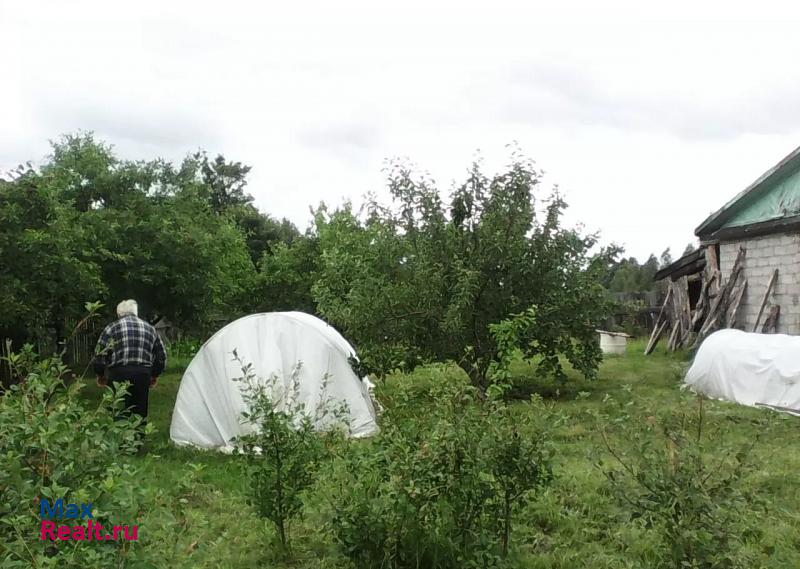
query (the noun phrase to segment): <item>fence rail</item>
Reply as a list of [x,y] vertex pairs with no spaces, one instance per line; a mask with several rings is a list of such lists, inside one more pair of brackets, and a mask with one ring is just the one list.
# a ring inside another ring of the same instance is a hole
[[11,365],[7,358],[8,358],[12,350],[11,341],[7,339],[0,339],[0,390],[2,390],[2,386],[8,385],[11,379],[12,373]]
[[[102,326],[97,321],[87,321],[73,334],[67,339],[66,345],[56,346],[51,337],[37,338],[32,343],[40,355],[48,356],[64,350],[64,360],[72,369],[76,373],[81,374],[91,362],[94,356],[94,351],[97,340],[102,330]],[[8,338],[0,338],[0,383],[7,386],[12,379],[13,371],[8,358],[11,353],[18,351],[23,347],[21,342],[14,342]],[[64,330],[73,331],[78,326],[78,321],[66,321]]]

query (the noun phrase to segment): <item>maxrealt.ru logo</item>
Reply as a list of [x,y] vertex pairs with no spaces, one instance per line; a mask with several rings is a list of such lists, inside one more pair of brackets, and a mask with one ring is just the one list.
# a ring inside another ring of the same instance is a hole
[[[129,541],[138,541],[138,525],[128,526],[114,525],[110,533],[105,533],[103,525],[94,521],[92,509],[92,503],[65,503],[62,497],[51,504],[49,500],[43,498],[40,504],[40,517],[42,518],[41,533],[41,540],[84,541],[111,541],[122,539]],[[86,520],[86,525],[58,524],[51,519]]]

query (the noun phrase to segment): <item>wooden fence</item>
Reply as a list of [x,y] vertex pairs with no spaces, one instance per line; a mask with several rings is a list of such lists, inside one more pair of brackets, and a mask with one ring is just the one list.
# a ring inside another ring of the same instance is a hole
[[[63,351],[63,360],[77,374],[83,373],[93,360],[96,343],[103,326],[98,321],[88,321],[78,330],[68,338],[65,345],[54,345],[52,334],[48,337],[38,338],[31,342],[39,355],[47,357]],[[8,360],[9,354],[18,351],[22,348],[22,343],[13,343],[11,339],[5,338],[0,338],[0,383],[7,386],[12,378],[13,371]],[[64,329],[70,331],[74,330],[78,323],[77,321],[67,321]]]
[[7,359],[11,352],[11,341],[6,339],[0,339],[0,391],[2,391],[2,387],[9,384],[11,377],[11,366]]

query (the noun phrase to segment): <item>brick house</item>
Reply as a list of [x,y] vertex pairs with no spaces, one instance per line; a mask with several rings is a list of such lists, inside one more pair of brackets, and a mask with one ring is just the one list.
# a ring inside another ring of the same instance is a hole
[[726,276],[731,270],[740,247],[746,250],[743,267],[747,283],[736,314],[735,327],[749,331],[753,329],[774,271],[778,269],[777,277],[770,292],[770,304],[780,306],[776,332],[800,335],[800,147],[786,157],[699,225],[695,232],[706,252],[718,260],[721,274]]

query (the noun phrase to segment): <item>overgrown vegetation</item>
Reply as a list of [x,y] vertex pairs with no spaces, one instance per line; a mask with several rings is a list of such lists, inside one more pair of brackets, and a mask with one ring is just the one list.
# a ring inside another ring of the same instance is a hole
[[[168,440],[170,418],[181,373],[172,368],[151,394],[151,453],[140,457],[113,453],[115,434],[112,420],[91,418],[105,395],[90,382],[85,388],[59,386],[51,414],[69,417],[70,428],[31,434],[31,428],[49,425],[50,415],[22,411],[19,390],[0,397],[0,433],[3,520],[12,519],[30,541],[21,542],[15,531],[3,534],[0,565],[30,567],[24,543],[37,555],[38,566],[71,566],[98,559],[92,566],[202,568],[276,567],[353,568],[363,547],[375,558],[388,552],[392,563],[436,552],[441,567],[454,558],[453,539],[467,539],[471,546],[465,550],[475,565],[485,560],[507,567],[621,569],[664,566],[674,560],[664,522],[631,506],[623,496],[666,512],[671,500],[681,504],[685,528],[692,511],[703,512],[708,501],[687,501],[699,491],[690,474],[704,472],[712,489],[728,478],[732,486],[713,505],[714,525],[700,524],[686,545],[712,538],[701,533],[708,527],[727,534],[728,546],[714,550],[755,567],[795,568],[800,564],[800,501],[795,490],[800,482],[800,456],[786,450],[797,428],[797,418],[720,402],[703,402],[703,443],[679,440],[681,469],[672,474],[672,458],[663,433],[673,435],[678,418],[686,416],[686,436],[696,435],[697,400],[677,389],[682,355],[658,353],[645,358],[635,343],[626,357],[610,358],[601,364],[596,381],[585,381],[567,366],[567,384],[536,376],[535,368],[516,359],[509,363],[507,381],[516,388],[543,395],[546,400],[520,401],[494,408],[476,394],[462,370],[452,365],[423,366],[410,374],[389,374],[377,389],[387,417],[381,437],[327,446],[313,482],[300,493],[301,514],[291,519],[291,558],[280,548],[277,528],[259,513],[244,463],[228,455],[176,448]],[[78,496],[125,523],[139,523],[139,540],[121,547],[93,544],[74,549],[59,543],[59,554],[48,558],[37,535],[35,498],[42,495],[36,468],[22,496],[8,484],[21,452],[42,452],[37,438],[47,436],[62,467],[77,468],[84,432],[93,434],[87,443],[104,470],[94,478],[86,479]],[[663,480],[655,497],[622,472],[611,483],[604,472],[622,470],[604,441],[647,481]],[[524,490],[527,501],[512,500],[508,555],[503,557],[504,499],[525,489],[512,481],[537,479],[536,487]],[[110,490],[105,490],[105,475],[136,468],[133,488],[116,476]],[[750,448],[746,465],[733,479],[737,450]],[[475,510],[467,503],[481,497],[482,525],[471,525]],[[526,475],[517,464],[550,466]],[[417,550],[409,535],[427,530]],[[371,523],[362,534],[346,520]],[[701,469],[692,462],[695,453],[703,459]],[[378,500],[367,502],[361,488]],[[390,556],[402,545],[403,556]],[[513,456],[534,457],[520,463]],[[342,521],[332,522],[337,508]]]
[[327,527],[347,557],[358,567],[429,567],[434,568],[495,566],[507,557],[512,541],[513,520],[525,503],[552,480],[551,453],[545,428],[554,413],[539,401],[532,403],[539,412],[536,416],[512,417],[506,404],[499,400],[482,401],[474,387],[459,383],[442,383],[434,386],[423,394],[429,405],[420,413],[421,397],[401,388],[383,419],[382,432],[368,445],[352,445],[333,463],[331,475],[325,480],[329,513]]
[[16,347],[29,340],[54,346],[64,341],[66,322],[78,317],[87,298],[113,307],[121,298],[136,298],[142,315],[153,323],[165,318],[177,328],[201,337],[245,313],[294,309],[318,314],[339,327],[358,347],[365,365],[379,374],[436,361],[456,361],[482,391],[490,384],[489,370],[498,360],[498,346],[489,326],[511,320],[521,335],[517,343],[526,357],[543,359],[541,370],[564,378],[559,353],[589,378],[596,372],[599,356],[592,331],[607,316],[610,306],[605,288],[618,248],[598,248],[598,236],[563,226],[562,215],[567,205],[557,190],[543,191],[542,172],[516,150],[506,170],[490,177],[474,164],[466,181],[445,199],[428,179],[419,178],[412,167],[396,163],[389,172],[388,187],[394,201],[388,206],[372,200],[360,214],[347,205],[331,211],[322,203],[305,235],[286,220],[279,221],[256,209],[247,188],[248,165],[199,152],[187,156],[179,165],[159,160],[133,162],[120,159],[109,146],[84,133],[60,138],[42,167],[22,166],[0,184],[0,250],[5,261],[0,269],[0,293],[5,303],[0,317],[0,338],[12,338]]
[[29,345],[24,350],[8,357],[15,374],[23,380],[11,386],[0,399],[0,566],[5,568],[115,566],[124,555],[129,544],[118,542],[45,541],[41,539],[40,503],[46,499],[50,505],[61,499],[66,503],[89,503],[93,504],[94,522],[109,528],[116,524],[134,524],[140,501],[138,469],[120,458],[132,453],[138,445],[135,435],[138,419],[114,420],[122,404],[123,392],[108,390],[97,405],[90,405],[81,394],[84,384],[67,380],[67,368],[57,359],[40,359]]
[[[389,170],[390,205],[372,200],[365,211],[320,208],[307,234],[257,211],[245,190],[248,166],[198,153],[180,163],[123,161],[87,134],[61,139],[42,168],[25,167],[0,184],[0,298],[0,337],[64,339],[64,323],[83,312],[85,298],[140,300],[144,314],[154,320],[163,317],[198,334],[245,311],[291,309],[317,311],[359,345],[362,369],[380,373],[378,393],[383,409],[381,434],[363,442],[315,432],[315,420],[293,403],[291,386],[283,397],[243,372],[250,433],[239,440],[243,458],[172,447],[166,434],[181,372],[200,344],[185,340],[172,346],[171,368],[152,395],[150,425],[157,425],[149,457],[135,457],[134,420],[114,421],[120,400],[72,378],[59,358],[39,358],[30,347],[11,357],[13,383],[0,397],[0,557],[3,567],[107,566],[120,567],[489,567],[576,568],[800,566],[799,457],[786,450],[798,419],[716,402],[701,404],[678,390],[680,355],[657,354],[644,359],[637,345],[625,356],[601,360],[593,329],[609,314],[609,288],[628,288],[615,247],[597,249],[597,236],[562,226],[564,202],[557,190],[541,193],[542,176],[529,160],[515,154],[507,171],[486,177],[477,165],[446,203],[433,185],[402,164]],[[37,505],[42,498],[92,502],[99,520],[141,524],[140,541],[123,543],[46,542],[37,539]]]
[[[762,440],[761,432],[756,432],[751,440],[743,444],[732,444],[718,426],[710,430],[706,420],[704,399],[698,397],[693,406],[674,412],[632,413],[625,407],[619,409],[612,420],[606,415],[600,428],[607,452],[613,458],[598,463],[630,519],[640,519],[647,529],[659,536],[662,548],[654,567],[720,569],[752,567],[755,561],[743,545],[749,540],[758,540],[763,532],[757,520],[769,516],[764,500],[746,489],[742,481],[756,470],[751,457],[753,447]],[[609,442],[606,430],[617,425],[630,440],[624,452]]]
[[100,300],[113,307],[120,298],[137,298],[143,313],[152,321],[165,318],[196,333],[221,313],[228,317],[250,310],[258,278],[258,263],[278,243],[293,243],[301,235],[288,221],[277,221],[255,209],[244,189],[249,168],[237,162],[229,162],[221,156],[212,159],[203,153],[190,155],[178,166],[159,160],[136,162],[119,159],[110,146],[95,140],[90,133],[64,137],[54,144],[52,154],[40,168],[21,166],[10,179],[0,181],[0,250],[4,259],[0,272],[0,292],[5,302],[0,316],[0,336],[13,338],[19,346],[26,339],[47,337],[58,342],[65,334],[65,320],[80,315],[85,299]]
[[557,190],[541,191],[542,174],[525,158],[515,153],[507,170],[490,178],[475,164],[467,180],[453,192],[448,205],[429,179],[417,178],[411,168],[400,163],[389,170],[389,187],[394,201],[390,204],[370,203],[364,219],[347,207],[328,213],[321,211],[316,220],[322,253],[318,278],[313,289],[320,313],[355,341],[364,364],[379,374],[396,369],[410,369],[422,362],[453,361],[465,370],[475,386],[485,391],[491,380],[489,372],[498,357],[498,346],[489,326],[525,315],[510,331],[519,332],[518,346],[526,357],[542,357],[542,369],[563,376],[558,353],[565,353],[570,362],[586,376],[594,376],[600,356],[595,340],[595,328],[607,315],[609,304],[602,282],[616,249],[592,251],[598,238],[563,226],[562,214],[567,205]]
[[[242,415],[242,420],[252,431],[235,441],[237,450],[245,459],[245,473],[250,483],[251,503],[259,514],[272,522],[277,530],[281,548],[287,552],[289,545],[289,522],[302,512],[302,495],[315,481],[325,450],[324,440],[315,428],[327,413],[341,415],[344,411],[324,405],[326,396],[324,383],[320,397],[323,402],[313,417],[299,401],[299,386],[298,375],[303,362],[295,364],[288,387],[283,384],[283,379],[275,376],[263,380],[255,375],[250,364],[239,361],[242,365],[242,376],[233,380],[240,383],[242,397],[247,409]],[[335,434],[337,425],[333,424],[328,435]]]

